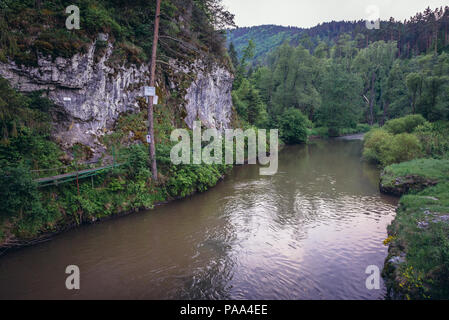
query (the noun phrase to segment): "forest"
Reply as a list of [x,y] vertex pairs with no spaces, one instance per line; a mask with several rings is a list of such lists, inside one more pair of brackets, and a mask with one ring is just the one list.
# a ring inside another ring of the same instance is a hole
[[[146,141],[148,112],[144,100],[139,101],[139,112],[120,114],[110,134],[102,136],[101,142],[105,147],[105,155],[121,165],[108,172],[102,172],[94,179],[40,189],[36,180],[50,174],[67,173],[89,168],[90,150],[78,142],[65,151],[52,136],[52,127],[57,119],[57,106],[42,91],[20,92],[0,76],[0,238],[0,248],[12,248],[35,243],[40,238],[86,223],[91,223],[116,215],[151,209],[158,204],[203,192],[215,186],[232,169],[231,165],[174,165],[170,160],[170,134],[175,128],[186,127],[185,92],[196,77],[187,72],[173,84],[173,73],[169,65],[174,59],[188,65],[200,58],[222,65],[232,76],[232,113],[229,126],[243,128],[278,129],[283,145],[312,145],[317,140],[364,133],[362,160],[382,171],[380,182],[381,192],[401,197],[397,217],[388,230],[389,236],[383,244],[390,248],[384,273],[388,287],[407,299],[449,298],[449,228],[446,222],[449,194],[449,7],[426,10],[405,21],[382,21],[378,30],[366,28],[364,21],[323,23],[310,29],[269,25],[249,28],[235,28],[234,17],[219,0],[163,0],[157,74],[160,105],[155,108],[155,134],[159,179],[154,181],[150,172]],[[64,27],[66,1],[0,0],[0,63],[25,67],[37,67],[42,54],[53,59],[83,54],[94,43],[95,62],[100,61],[109,47],[107,41],[96,41],[98,34],[108,34],[112,52],[105,64],[115,71],[134,65],[148,64],[151,54],[155,1],[82,0],[70,1],[84,12],[81,18],[82,29],[72,32]],[[406,256],[406,260],[399,268],[389,261]],[[64,168],[59,173],[53,168]]]
[[449,42],[449,19],[446,7],[433,10],[429,7],[423,12],[419,12],[414,16],[401,22],[391,18],[387,21],[380,21],[379,29],[370,29],[366,27],[366,21],[362,20],[356,21],[338,21],[324,22],[314,27],[307,29],[290,26],[265,25],[252,27],[242,27],[228,30],[228,41],[234,44],[240,57],[249,40],[254,40],[256,44],[255,54],[253,60],[262,62],[272,50],[286,42],[296,46],[300,44],[312,51],[319,45],[323,43],[331,47],[337,43],[342,34],[348,34],[352,39],[356,40],[358,49],[365,48],[371,43],[378,41],[396,41],[398,45],[398,55],[403,58],[409,58],[418,54],[427,53],[432,49],[439,51],[446,49]]
[[[337,22],[327,23],[308,30],[271,26],[236,29],[229,31],[229,55],[237,73],[232,94],[235,107],[241,118],[249,125],[270,128],[279,128],[281,139],[287,144],[310,143],[312,137],[336,137],[357,133],[365,133],[363,160],[383,168],[380,186],[383,193],[402,196],[395,220],[389,228],[389,238],[383,243],[390,247],[384,273],[388,288],[395,293],[395,298],[412,299],[446,299],[449,295],[449,248],[447,219],[449,192],[449,48],[448,30],[449,11],[448,7],[434,10],[429,9],[402,23],[393,21],[381,22],[380,30],[369,30],[361,23]],[[407,261],[398,268],[395,261],[403,259]]]
[[[184,127],[185,110],[181,108],[185,92],[161,91],[172,71],[168,67],[168,61],[173,58],[188,64],[201,56],[225,65],[230,63],[226,53],[224,28],[233,25],[233,15],[224,9],[218,0],[162,1],[162,12],[158,59],[159,63],[157,76],[160,80],[161,107],[155,110],[156,151],[160,178],[158,183],[152,180],[148,164],[147,147],[145,143],[147,110],[144,102],[139,101],[139,113],[122,113],[114,125],[113,133],[101,140],[106,147],[105,157],[127,164],[108,172],[102,172],[92,180],[80,180],[78,185],[68,184],[40,189],[35,179],[50,175],[62,174],[92,167],[87,163],[92,152],[79,142],[64,151],[52,136],[52,129],[58,108],[46,95],[45,90],[30,92],[19,92],[5,79],[0,77],[0,214],[0,246],[8,248],[30,244],[40,236],[115,215],[152,207],[158,203],[204,191],[215,185],[230,167],[225,165],[195,166],[174,166],[170,161],[170,134],[175,128]],[[12,61],[21,67],[36,66],[39,55],[71,58],[74,54],[85,53],[100,32],[107,34],[114,49],[105,65],[118,69],[150,62],[156,1],[133,1],[129,3],[114,0],[38,1],[7,0],[0,2],[0,63]],[[70,31],[65,28],[65,7],[70,4],[77,4],[82,12],[80,30]],[[103,41],[95,41],[95,61],[105,55],[107,44]],[[193,80],[187,74],[184,79],[177,79],[180,88],[187,88]]]
[[[427,47],[422,47],[421,33],[410,33],[418,36],[412,44],[405,44],[396,40],[370,40],[367,46],[360,46],[360,39],[365,36],[361,32],[355,36],[349,33],[341,33],[332,46],[322,40],[315,46],[304,43],[295,45],[287,41],[267,54],[263,62],[253,64],[257,43],[251,39],[240,53],[232,41],[229,46],[229,55],[236,71],[233,95],[235,106],[240,115],[251,125],[282,128],[282,120],[289,114],[293,117],[291,109],[299,110],[302,115],[295,113],[298,119],[302,116],[303,130],[312,135],[337,136],[341,134],[366,130],[375,125],[382,126],[389,120],[410,115],[420,115],[431,122],[448,120],[449,112],[448,98],[449,90],[449,47],[445,32],[438,32],[442,36],[428,38]],[[415,53],[411,56],[404,55],[400,48],[405,45]],[[431,29],[433,19],[425,18],[431,22],[419,24],[423,30]],[[419,20],[429,16],[429,10],[423,14],[419,14],[410,21]],[[445,25],[449,11],[447,9],[441,25]],[[438,16],[441,11],[437,9],[431,16]],[[240,29],[235,29],[231,33],[238,33]],[[380,30],[373,30],[377,35]]]

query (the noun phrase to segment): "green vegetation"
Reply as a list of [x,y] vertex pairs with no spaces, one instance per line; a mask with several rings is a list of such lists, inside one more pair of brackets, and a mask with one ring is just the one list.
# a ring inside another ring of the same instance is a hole
[[[147,62],[151,54],[153,29],[156,1],[135,1],[127,2],[112,0],[77,0],[67,3],[59,1],[11,0],[3,0],[0,15],[0,60],[6,61],[8,57],[20,65],[36,66],[38,54],[54,57],[72,57],[75,53],[85,52],[96,39],[99,33],[108,34],[109,40],[114,46],[114,51],[108,63],[115,65]],[[233,15],[226,11],[218,0],[162,0],[161,33],[162,38],[160,44],[161,60],[166,61],[170,58],[189,60],[195,57],[196,48],[222,61],[227,61],[224,47],[225,33],[220,29],[233,25]],[[77,5],[80,10],[80,30],[67,30],[64,25],[68,15],[64,11],[68,5]],[[96,42],[96,56],[106,53],[102,42]],[[180,16],[184,22],[182,27],[179,26]],[[184,46],[179,46],[178,41],[183,42]],[[172,50],[176,43],[177,49]]]
[[[447,299],[449,295],[448,287],[449,271],[449,223],[449,159],[418,159],[391,165],[385,168],[380,181],[381,190],[386,193],[402,196],[395,220],[388,229],[389,239],[385,245],[389,245],[389,254],[383,271],[387,281],[387,285],[393,297],[411,299]],[[408,135],[417,139],[415,135],[404,133],[392,135],[386,131],[379,130],[373,134],[388,135],[393,138],[403,135]]]
[[280,124],[280,136],[283,141],[288,144],[298,144],[307,142],[307,136],[308,132],[307,128],[309,123],[309,120],[299,110],[295,109],[287,109],[282,115],[279,122]]
[[421,125],[425,125],[426,121],[421,115],[410,115],[408,116],[388,121],[382,128],[391,134],[395,135],[405,133],[413,133],[416,128]]
[[449,178],[449,160],[423,159],[419,159],[411,161],[395,164],[385,168],[382,178],[382,183],[391,183],[400,177],[404,177],[413,175],[423,177],[421,178],[435,180],[439,182]]
[[[52,117],[56,108],[46,97],[46,92],[34,92],[24,95],[13,90],[5,79],[0,78],[0,193],[2,200],[0,207],[0,247],[20,245],[47,232],[56,232],[69,227],[144,208],[152,208],[156,203],[204,191],[216,184],[230,167],[225,165],[175,166],[170,162],[170,134],[175,127],[183,127],[182,92],[171,92],[162,85],[157,91],[163,106],[155,106],[155,136],[160,177],[157,185],[151,178],[148,161],[148,149],[145,141],[147,112],[143,105],[139,114],[122,114],[115,125],[114,132],[105,136],[102,142],[108,149],[95,167],[109,164],[113,155],[116,162],[125,165],[99,174],[95,177],[51,187],[38,188],[35,178],[65,173],[88,167],[83,161],[92,159],[92,151],[86,146],[77,143],[69,150],[62,150],[51,138]],[[39,55],[68,58],[85,51],[95,42],[95,56],[96,60],[105,54],[108,44],[112,44],[113,52],[107,63],[111,67],[147,62],[151,52],[156,1],[133,1],[129,3],[112,0],[79,0],[67,4],[60,1],[6,0],[0,3],[0,62],[14,61],[18,65],[35,66]],[[226,53],[223,28],[233,24],[233,15],[226,11],[219,0],[162,1],[162,8],[159,55],[161,79],[165,79],[170,71],[164,68],[164,63],[173,58],[186,62],[192,61],[200,55],[230,66],[230,59]],[[66,14],[64,9],[70,4],[80,7],[81,29],[68,31],[65,27]],[[108,34],[108,41],[96,41],[99,33]],[[187,88],[190,82],[179,78],[179,88]],[[248,108],[249,121],[253,122],[252,103]]]
[[449,172],[449,160],[424,159],[411,160],[413,161],[404,162],[386,167],[382,173],[380,187],[383,192],[401,196],[410,192],[416,192],[421,191],[429,186],[433,186],[447,179]]
[[404,133],[396,135],[393,135],[382,129],[376,129],[369,132],[365,137],[365,142],[364,157],[368,160],[386,166],[394,163],[398,163],[418,158],[422,156],[421,145],[417,137],[411,134]]
[[[308,29],[289,26],[266,25],[233,29],[228,32],[228,41],[233,43],[240,57],[249,40],[256,42],[254,62],[264,62],[273,50],[286,42],[294,46],[301,45],[318,55],[324,54],[339,41],[340,35],[345,34],[350,35],[351,39],[357,42],[357,48],[365,48],[371,43],[387,39],[398,42],[399,56],[403,58],[409,58],[414,55],[436,51],[440,53],[448,50],[447,31],[447,23],[449,19],[447,8],[428,9],[405,21],[397,21],[393,18],[380,22],[380,28],[372,30],[366,28],[365,20],[353,21],[339,21],[325,22]],[[441,19],[436,19],[436,14],[441,15]]]
[[[409,299],[449,299],[449,293],[449,174],[446,170],[445,182],[441,182],[437,186],[426,189],[420,193],[407,195],[401,198],[400,204],[396,218],[388,230],[392,239],[384,273],[387,277],[387,284],[390,289],[394,289],[395,295]],[[391,259],[402,255],[405,259],[401,264],[394,264]]]
[[[398,58],[398,43],[381,41],[371,43],[363,48],[359,48],[357,40],[346,34],[340,34],[334,45],[324,50],[324,45],[316,48],[320,51],[312,51],[303,43],[295,47],[286,42],[269,53],[263,64],[250,65],[248,61],[254,56],[257,43],[249,41],[240,62],[236,62],[234,44],[230,48],[237,73],[233,96],[237,111],[249,124],[279,129],[279,121],[285,111],[291,108],[300,110],[314,125],[317,129],[310,132],[321,136],[336,136],[356,132],[359,125],[364,125],[359,132],[365,132],[367,126],[384,126],[383,130],[392,135],[404,134],[394,138],[384,160],[380,154],[368,154],[368,158],[386,165],[419,157],[420,145],[415,138],[405,134],[412,134],[419,126],[423,135],[415,134],[422,146],[425,139],[430,139],[439,145],[435,148],[444,148],[442,139],[430,136],[437,133],[441,129],[431,131],[434,122],[449,120],[449,54],[445,52],[424,54],[404,59]],[[410,147],[409,155],[400,156],[403,143]]]
[[364,158],[369,161],[379,164],[384,167],[393,164],[420,158],[422,157],[445,158],[449,156],[448,150],[447,128],[447,124],[443,123],[429,123],[420,115],[410,115],[408,116],[388,121],[381,129],[372,129],[365,137],[364,154]]
[[[371,131],[365,137],[364,158],[386,167],[380,187],[386,192],[403,195],[397,218],[389,229],[390,258],[405,258],[398,266],[387,262],[385,274],[389,275],[389,287],[407,298],[449,298],[449,279],[449,41],[447,35],[448,9],[439,21],[430,9],[404,23],[389,20],[378,30],[368,30],[362,22],[331,22],[308,30],[270,26],[237,29],[231,32],[229,50],[224,49],[225,28],[233,25],[233,15],[226,11],[219,0],[165,0],[162,4],[159,57],[161,83],[168,82],[170,71],[164,69],[170,58],[192,63],[199,55],[220,61],[236,73],[231,97],[243,128],[255,127],[279,129],[282,140],[287,144],[306,143],[309,135],[328,137]],[[151,179],[146,142],[146,107],[136,114],[123,114],[115,125],[114,132],[102,138],[107,151],[99,164],[106,164],[111,156],[124,165],[92,178],[55,187],[39,188],[34,180],[44,174],[53,174],[62,167],[62,173],[74,171],[82,161],[90,158],[88,147],[79,144],[64,152],[51,138],[52,111],[55,107],[45,96],[45,92],[21,94],[12,89],[6,80],[0,79],[0,245],[12,246],[37,237],[46,232],[54,232],[72,226],[144,208],[152,208],[156,203],[204,191],[216,184],[230,167],[225,165],[173,165],[170,160],[170,132],[183,123],[182,92],[157,92],[164,107],[155,107],[155,128],[156,150],[160,177],[157,184]],[[106,63],[111,67],[148,62],[151,52],[155,1],[75,0],[70,2],[81,9],[81,29],[69,31],[65,27],[65,4],[61,1],[5,0],[0,2],[0,62],[14,61],[17,65],[36,66],[39,56],[68,58],[86,51],[94,42],[97,62],[107,51],[108,44],[112,44],[113,52]],[[96,41],[99,33],[108,34],[108,41]],[[183,81],[179,87],[189,87]]]
[[[1,78],[2,97],[10,97],[10,105],[18,108],[22,112],[3,117],[2,127],[6,135],[0,144],[0,164],[0,193],[2,200],[0,207],[0,228],[5,247],[11,245],[9,239],[24,241],[35,238],[43,232],[54,232],[69,226],[97,220],[117,214],[145,208],[152,208],[155,203],[190,195],[196,192],[202,192],[215,185],[231,166],[223,165],[173,165],[170,160],[171,143],[169,139],[173,127],[171,118],[173,114],[163,108],[156,108],[157,121],[155,125],[157,136],[157,156],[160,172],[160,183],[156,184],[152,181],[148,161],[148,148],[142,141],[147,133],[144,124],[146,113],[122,115],[114,133],[105,137],[104,143],[111,149],[113,145],[117,150],[116,161],[125,165],[112,171],[103,173],[93,178],[79,181],[79,192],[76,182],[39,189],[33,180],[39,175],[31,173],[32,169],[51,169],[62,165],[60,159],[63,152],[51,140],[44,122],[28,122],[26,117],[13,117],[20,115],[34,115],[34,121],[39,120],[42,106],[51,107],[51,103],[35,94],[28,97],[13,91]],[[74,171],[77,166],[74,160],[65,168],[66,172]],[[17,121],[15,132],[11,133],[6,129],[13,128],[13,121]],[[130,142],[130,130],[135,134]]]
[[46,169],[56,167],[61,165],[59,158],[61,154],[56,144],[50,141],[51,118],[49,114],[52,104],[48,99],[41,97],[41,92],[35,92],[27,96],[20,94],[13,90],[5,79],[0,78],[0,130],[1,134],[0,141],[0,166],[5,167],[10,165],[17,166],[27,166],[34,169]]
[[384,242],[391,247],[384,271],[388,287],[394,291],[393,297],[412,299],[449,299],[449,82],[449,44],[446,25],[434,18],[444,12],[443,21],[449,20],[449,9],[433,11],[429,9],[404,23],[394,21],[384,22],[378,31],[367,31],[362,22],[335,22],[323,24],[308,30],[275,26],[265,26],[235,29],[229,32],[230,51],[236,66],[236,56],[242,57],[244,64],[237,66],[238,76],[233,95],[237,110],[245,120],[252,101],[256,101],[257,107],[251,110],[267,117],[266,126],[279,129],[284,143],[306,143],[308,135],[326,137],[365,132],[364,158],[385,168],[381,180],[381,191],[402,197],[397,217],[389,229],[390,237]]
[[[383,23],[379,30],[368,30],[362,22],[339,22],[325,23],[307,30],[292,27],[268,26],[235,29],[228,32],[230,51],[237,74],[234,90],[234,102],[243,118],[247,119],[246,111],[252,103],[258,106],[253,108],[253,113],[259,113],[267,127],[274,128],[279,127],[279,120],[286,109],[298,109],[314,124],[308,133],[321,136],[337,136],[355,132],[359,125],[382,126],[388,122],[384,130],[393,135],[404,134],[395,138],[383,156],[375,152],[367,157],[384,165],[401,161],[408,160],[421,156],[416,139],[406,134],[414,134],[419,140],[422,147],[427,147],[425,140],[429,138],[433,148],[439,149],[441,158],[446,151],[438,129],[431,131],[434,122],[449,120],[449,41],[446,35],[449,10],[440,8],[433,11],[429,8],[404,23],[391,20]],[[411,148],[409,154],[401,155],[402,142]],[[414,133],[416,127],[426,125],[427,131],[421,131],[425,136]],[[413,115],[402,120],[388,121],[408,115]],[[251,99],[242,93],[251,92]],[[435,16],[442,16],[441,20],[436,21]]]

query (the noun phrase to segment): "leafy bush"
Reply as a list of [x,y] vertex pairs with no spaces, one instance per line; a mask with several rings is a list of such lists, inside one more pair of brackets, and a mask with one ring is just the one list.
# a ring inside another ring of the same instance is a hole
[[149,166],[149,156],[147,151],[143,145],[133,145],[126,151],[127,155],[127,162],[126,166],[128,170],[131,177],[136,177],[143,171],[148,170]]
[[366,134],[364,140],[364,151],[363,155],[366,160],[376,163],[381,163],[383,158],[386,151],[386,146],[392,141],[393,135],[386,131],[382,129],[374,129]]
[[422,156],[422,147],[417,137],[415,135],[404,133],[395,136],[389,145],[387,145],[386,153],[384,154],[384,158],[381,163],[385,166],[390,164],[413,160]]
[[301,111],[297,109],[290,108],[283,113],[279,121],[280,129],[280,135],[282,140],[287,144],[298,144],[306,142],[308,137],[308,131],[307,127],[309,126],[310,122],[307,117],[303,115]]
[[445,122],[430,123],[428,122],[423,125],[419,126],[415,129],[414,134],[417,136],[421,143],[424,151],[426,155],[436,158],[449,158],[449,123]]
[[406,133],[395,135],[393,135],[382,129],[376,129],[367,134],[365,138],[365,143],[364,158],[370,161],[381,164],[382,166],[386,166],[392,164],[415,159],[422,156],[422,147],[418,138],[414,135]]
[[0,221],[9,218],[22,218],[26,215],[43,215],[43,210],[37,189],[37,185],[33,180],[29,168],[19,166],[15,168],[11,167],[0,168],[0,198],[2,199],[0,202]]
[[427,122],[422,115],[410,115],[405,117],[391,120],[386,122],[384,126],[384,130],[385,130],[392,134],[411,133],[419,126],[423,125]]
[[357,133],[366,133],[370,131],[373,127],[368,124],[357,124],[356,129]]

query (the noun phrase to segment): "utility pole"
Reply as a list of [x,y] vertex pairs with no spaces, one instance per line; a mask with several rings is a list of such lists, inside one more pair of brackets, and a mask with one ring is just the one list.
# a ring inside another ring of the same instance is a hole
[[[148,134],[150,137],[149,147],[149,151],[151,162],[151,169],[154,181],[158,180],[157,166],[156,159],[155,150],[155,146],[153,109],[154,96],[149,96],[148,113],[148,120],[149,124],[148,129]],[[155,87],[155,78],[156,64],[157,50],[159,35],[160,10],[161,6],[161,0],[157,0],[156,9],[155,23],[154,28],[154,35],[152,49],[152,53],[150,75],[150,87]]]

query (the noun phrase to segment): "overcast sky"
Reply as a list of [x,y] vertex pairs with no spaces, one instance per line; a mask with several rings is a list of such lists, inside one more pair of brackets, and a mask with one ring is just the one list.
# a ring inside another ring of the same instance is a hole
[[223,0],[224,6],[236,16],[235,21],[239,27],[272,24],[287,26],[312,27],[322,22],[366,19],[376,13],[376,9],[370,8],[372,5],[377,6],[381,20],[392,18],[402,21],[409,18],[417,13],[422,11],[429,6],[433,9],[437,7],[449,5],[449,1],[431,0]]

